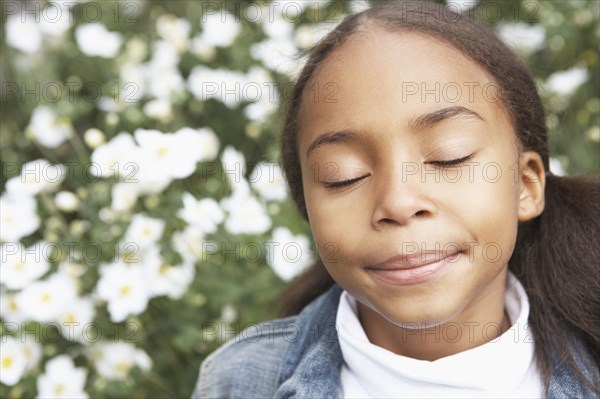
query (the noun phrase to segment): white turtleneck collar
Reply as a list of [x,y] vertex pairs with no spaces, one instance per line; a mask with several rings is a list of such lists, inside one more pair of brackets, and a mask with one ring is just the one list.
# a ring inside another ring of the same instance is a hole
[[419,360],[396,354],[370,342],[358,318],[356,300],[344,290],[341,296],[337,314],[338,337],[344,360],[341,372],[341,385],[344,398],[386,397],[445,397],[516,397],[540,398],[543,394],[541,379],[534,361],[534,346],[532,332],[528,326],[529,306],[527,294],[518,279],[509,271],[507,275],[507,285],[505,295],[505,308],[511,323],[511,328],[499,337],[480,346],[433,361]]

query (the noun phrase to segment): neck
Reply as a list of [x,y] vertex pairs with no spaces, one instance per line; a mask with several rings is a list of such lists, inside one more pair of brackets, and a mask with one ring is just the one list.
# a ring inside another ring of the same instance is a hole
[[404,328],[389,321],[377,312],[357,301],[359,319],[370,342],[399,355],[422,360],[432,361],[477,347],[494,340],[510,328],[510,321],[504,307],[505,283],[505,275],[501,274],[481,294],[477,296],[455,317],[443,323],[434,323],[423,328],[411,329]]

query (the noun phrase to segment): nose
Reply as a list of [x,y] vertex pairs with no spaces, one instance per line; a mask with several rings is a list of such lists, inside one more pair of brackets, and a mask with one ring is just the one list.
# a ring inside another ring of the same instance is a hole
[[400,168],[394,168],[393,172],[380,176],[373,193],[374,203],[372,218],[373,227],[377,230],[383,229],[392,225],[403,226],[413,222],[419,219],[424,219],[432,217],[438,209],[432,198],[431,193],[431,186],[421,182],[420,174],[409,176],[403,175]]

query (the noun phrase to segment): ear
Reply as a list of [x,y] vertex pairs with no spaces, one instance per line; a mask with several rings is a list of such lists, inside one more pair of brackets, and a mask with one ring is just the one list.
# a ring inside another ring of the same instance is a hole
[[524,222],[532,219],[540,215],[544,209],[545,199],[544,201],[545,183],[545,170],[541,157],[537,152],[531,151],[525,151],[520,154],[519,163],[519,182],[520,186],[518,218],[519,222]]

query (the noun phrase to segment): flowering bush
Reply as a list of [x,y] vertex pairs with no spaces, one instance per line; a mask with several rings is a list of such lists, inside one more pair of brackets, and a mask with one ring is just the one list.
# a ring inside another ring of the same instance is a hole
[[[3,2],[4,40],[2,44],[2,155],[0,316],[1,320],[0,389],[1,397],[186,397],[191,394],[202,358],[249,324],[274,317],[274,302],[282,287],[315,260],[316,252],[311,243],[308,226],[300,219],[287,195],[286,183],[277,162],[279,133],[286,96],[301,64],[297,54],[308,48],[348,14],[368,5],[364,2],[315,0],[248,3],[199,1]],[[597,167],[598,155],[589,144],[599,142],[598,58],[593,39],[598,27],[598,2],[501,4],[498,30],[530,63],[544,89],[556,157],[552,168],[577,172]],[[483,11],[488,3],[455,2],[467,12]]]

